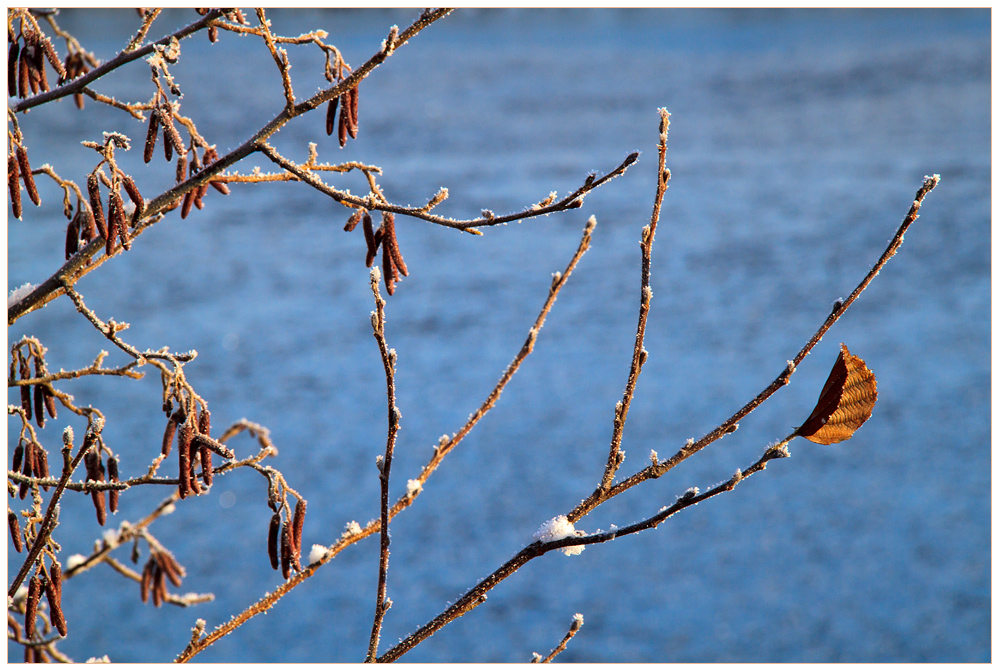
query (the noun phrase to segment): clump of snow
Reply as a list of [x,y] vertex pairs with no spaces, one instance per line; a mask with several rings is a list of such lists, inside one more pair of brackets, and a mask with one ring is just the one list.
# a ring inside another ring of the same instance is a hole
[[[577,531],[572,523],[570,523],[565,515],[561,515],[547,521],[541,525],[534,535],[534,539],[543,543],[555,541],[568,537],[580,536],[582,532]],[[581,554],[584,549],[583,545],[565,547],[560,550],[568,556]]]
[[74,554],[67,559],[66,563],[66,567],[65,571],[70,571],[82,564],[86,561],[87,557],[80,554]]
[[311,549],[308,559],[308,564],[314,564],[320,560],[329,552],[328,548],[318,544],[314,544]]

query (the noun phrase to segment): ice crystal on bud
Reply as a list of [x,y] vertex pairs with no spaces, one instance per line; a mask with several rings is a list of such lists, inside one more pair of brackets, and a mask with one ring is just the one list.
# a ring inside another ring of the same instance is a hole
[[575,627],[580,628],[584,623],[584,616],[580,613],[576,613],[573,617],[573,623]]
[[421,482],[417,479],[409,479],[407,482],[407,495],[411,497],[422,490],[422,486]]
[[[545,543],[554,541],[573,536],[578,536],[583,533],[576,530],[573,524],[569,521],[565,515],[561,515],[544,522],[532,537],[536,540]],[[566,556],[581,554],[585,547],[581,545],[579,546],[571,546],[560,549]]]
[[319,544],[314,544],[311,549],[308,559],[308,564],[314,564],[320,560],[328,553],[329,549]]
[[351,536],[359,534],[363,531],[361,527],[356,521],[352,521],[347,523],[345,527],[345,531],[342,536]]

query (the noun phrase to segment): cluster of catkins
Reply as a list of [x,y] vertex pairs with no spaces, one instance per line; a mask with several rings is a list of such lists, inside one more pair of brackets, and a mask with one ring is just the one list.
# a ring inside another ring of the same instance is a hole
[[210,437],[211,423],[210,412],[204,407],[199,415],[193,408],[187,410],[182,406],[169,414],[163,440],[161,452],[164,457],[169,456],[176,434],[178,448],[179,495],[182,500],[190,494],[200,495],[203,491],[195,470],[199,460],[202,468],[201,476],[205,486],[211,487],[213,479],[212,452],[226,459],[234,459],[234,454],[222,444]]
[[15,35],[12,26],[8,25],[8,40],[10,44],[8,54],[8,93],[10,97],[26,98],[31,95],[50,90],[44,65],[46,59],[59,76],[59,83],[64,82],[80,74],[78,66],[74,66],[76,74],[71,77],[57,54],[50,39],[31,28],[22,28],[20,35]]
[[[358,85],[329,101],[326,118],[326,129],[327,135],[332,135],[336,121],[339,143],[342,148],[346,145],[348,134],[353,139],[357,139],[358,129]],[[339,122],[337,116],[338,103],[340,108]]]
[[275,512],[270,520],[268,539],[268,554],[273,569],[277,570],[280,564],[283,577],[287,580],[290,576],[293,567],[298,573],[302,570],[301,563],[301,541],[306,505],[305,499],[298,499],[293,516],[290,521],[287,516],[283,524],[280,512]]
[[[33,395],[31,385],[20,385],[21,404],[27,420],[32,420],[32,408],[34,408],[35,421],[39,428],[43,428],[45,423],[45,411],[54,420],[57,416],[57,409],[51,385],[47,383],[35,384]],[[20,378],[25,381],[31,378],[28,360],[18,350],[16,354]],[[39,378],[47,376],[47,370],[43,359],[38,356],[31,356],[34,366],[34,377]],[[13,362],[10,371],[13,378]]]
[[33,178],[32,171],[25,148],[21,144],[17,144],[8,156],[8,182],[12,211],[16,218],[21,219],[22,212],[21,191],[21,180],[30,199],[36,206],[40,204],[40,198]]
[[145,565],[140,578],[140,598],[143,603],[148,602],[151,593],[154,606],[160,607],[167,597],[166,580],[170,581],[175,587],[181,587],[182,577],[186,575],[185,569],[180,565],[169,551],[150,547],[150,558]]
[[356,227],[358,223],[362,222],[367,247],[366,258],[366,266],[371,267],[377,255],[378,247],[382,247],[383,278],[389,296],[394,293],[394,285],[400,278],[400,274],[407,276],[408,270],[402,256],[396,236],[393,212],[382,212],[382,223],[378,229],[374,230],[371,216],[366,209],[360,208],[347,221],[344,230],[350,232]]
[[[46,572],[44,564],[40,564],[38,572],[30,579],[25,602],[24,639],[31,640],[38,634],[37,627],[38,606],[43,593],[49,605],[50,621],[61,636],[65,637],[68,631],[61,605],[61,567],[54,560]],[[48,662],[45,652],[33,646],[25,646],[25,663]],[[12,628],[16,639],[21,639],[20,627],[9,615],[8,626]]]
[[[109,181],[103,174],[96,171],[88,175],[87,184],[91,215],[81,215],[75,230],[85,245],[92,237],[91,218],[96,226],[97,233],[106,241],[105,253],[110,256],[115,246],[116,239],[120,239],[122,248],[129,251],[131,244],[128,226],[137,224],[142,215],[145,203],[132,178],[116,168],[112,172],[112,177]],[[130,223],[126,218],[124,202],[119,192],[123,187],[136,208]],[[70,223],[67,235],[67,258],[79,248],[73,249],[75,237],[73,221],[77,221],[77,216]],[[100,187],[102,180],[109,189],[107,219],[102,205]]]

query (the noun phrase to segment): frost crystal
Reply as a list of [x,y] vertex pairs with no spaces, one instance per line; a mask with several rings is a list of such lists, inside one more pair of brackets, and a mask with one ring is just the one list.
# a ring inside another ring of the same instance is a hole
[[346,528],[343,536],[349,536],[353,535],[360,534],[362,530],[360,525],[356,521],[352,521],[346,525]]
[[407,495],[412,496],[422,490],[422,486],[419,480],[415,479],[409,479],[407,482]]
[[35,289],[35,286],[28,282],[13,290],[11,290],[8,296],[8,301],[7,305],[9,309],[15,304]]
[[[534,539],[543,543],[555,541],[568,537],[577,536],[582,533],[577,531],[572,523],[570,523],[565,515],[561,515],[544,522],[534,535]],[[580,545],[578,546],[571,546],[560,549],[567,556],[580,554],[584,551],[584,546]]]

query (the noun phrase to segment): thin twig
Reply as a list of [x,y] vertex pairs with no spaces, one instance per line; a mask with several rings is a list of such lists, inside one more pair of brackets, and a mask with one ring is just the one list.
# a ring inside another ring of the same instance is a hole
[[664,108],[660,108],[660,131],[658,147],[658,178],[650,224],[642,230],[641,248],[642,252],[640,299],[639,315],[632,361],[622,401],[616,405],[613,434],[608,458],[599,488],[600,492],[606,491],[611,484],[617,470],[624,460],[624,454],[620,449],[624,426],[635,391],[636,383],[647,355],[643,345],[646,324],[652,296],[652,291],[649,283],[650,279],[651,253],[663,198],[668,187],[670,173],[665,166],[670,113]]
[[582,186],[558,201],[551,196],[530,207],[512,214],[497,216],[490,213],[482,217],[465,220],[458,220],[431,214],[428,206],[414,207],[400,206],[370,197],[361,197],[330,187],[308,170],[282,156],[270,145],[262,143],[260,151],[291,174],[345,206],[357,208],[363,207],[369,210],[377,210],[410,216],[443,226],[476,233],[478,227],[499,225],[532,218],[581,207],[586,194],[609,181],[625,173],[629,166],[637,160],[639,153],[631,153],[617,168],[598,178],[589,175]]
[[739,421],[748,415],[788,382],[798,366],[827,332],[842,316],[898,250],[902,243],[906,230],[917,220],[922,202],[926,195],[936,187],[941,177],[936,174],[925,177],[906,216],[884,252],[869,272],[845,301],[836,303],[829,316],[793,359],[789,361],[779,376],[759,394],[728,419],[697,441],[690,442],[681,448],[668,460],[650,465],[630,477],[603,490],[596,490],[567,516],[570,522],[576,522],[601,503],[633,487],[646,480],[658,478],[698,451],[736,429]]
[[788,456],[784,447],[794,434],[777,446],[769,447],[760,459],[744,471],[739,471],[728,481],[700,495],[693,489],[689,490],[670,507],[665,507],[653,517],[629,526],[591,535],[572,536],[549,542],[536,541],[528,545],[510,560],[467,592],[443,612],[377,659],[379,663],[393,662],[446,625],[484,602],[488,592],[531,560],[551,551],[573,546],[589,545],[611,541],[620,537],[653,528],[676,513],[707,499],[732,490],[741,480],[765,468],[768,460]]
[[[486,400],[459,431],[451,437],[443,437],[430,462],[423,469],[411,488],[389,510],[390,521],[413,502],[420,492],[423,485],[448,453],[456,447],[478,422],[495,404],[506,385],[512,378],[525,358],[532,352],[535,341],[555,300],[582,256],[589,248],[596,221],[592,216],[588,221],[578,248],[564,271],[556,274],[550,287],[547,299],[524,344]],[[353,524],[324,555],[298,573],[292,575],[286,582],[228,621],[220,625],[212,632],[192,641],[173,662],[181,663],[187,662],[206,648],[232,632],[255,616],[265,613],[285,595],[310,577],[322,566],[337,557],[341,551],[381,530],[381,520],[371,522],[363,528]],[[226,434],[220,440],[228,438]]]
[[370,274],[371,285],[377,309],[372,312],[371,318],[374,336],[377,342],[385,371],[387,392],[388,424],[386,450],[378,465],[380,474],[380,559],[375,612],[366,662],[374,662],[376,658],[382,623],[386,612],[392,603],[386,597],[386,586],[390,543],[389,532],[389,478],[394,447],[399,427],[399,411],[395,405],[395,394],[394,373],[396,358],[396,352],[388,348],[385,338],[385,302],[379,291],[380,273],[378,267],[373,267]]
[[295,98],[293,93],[291,80],[288,72],[289,68],[287,58],[287,54],[282,50],[276,50],[274,38],[270,30],[270,23],[266,18],[264,8],[256,8],[257,17],[260,23],[261,33],[266,44],[280,72],[283,87],[286,101],[286,110],[293,110],[295,105]]
[[573,616],[575,617],[567,633],[558,645],[553,650],[549,655],[544,658],[535,653],[535,658],[530,662],[535,663],[550,663],[560,653],[565,650],[569,641],[578,633],[584,622],[582,614],[578,613]]

